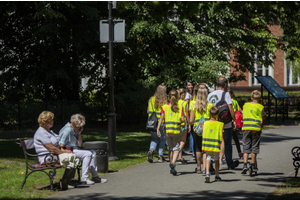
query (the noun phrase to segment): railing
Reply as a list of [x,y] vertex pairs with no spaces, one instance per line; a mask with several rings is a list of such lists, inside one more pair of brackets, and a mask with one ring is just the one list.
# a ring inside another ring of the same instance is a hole
[[[105,127],[107,124],[107,108],[108,110],[107,102],[89,102],[62,101],[58,102],[0,102],[1,109],[0,118],[0,130],[20,130],[35,129],[39,126],[37,120],[40,113],[46,110],[53,112],[55,116],[54,119],[54,127],[62,127],[69,121],[72,114],[79,113],[85,116],[86,120],[86,127]],[[147,116],[146,112],[146,108],[141,110],[135,109],[134,111],[131,107],[123,108],[118,108],[117,106],[116,110],[118,123],[137,123],[146,122]],[[132,105],[131,103],[126,105]]]

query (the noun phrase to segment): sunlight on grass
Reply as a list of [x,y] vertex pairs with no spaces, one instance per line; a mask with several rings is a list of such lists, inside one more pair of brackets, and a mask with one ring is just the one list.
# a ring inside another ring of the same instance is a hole
[[[54,185],[54,191],[50,191],[50,184],[48,176],[42,172],[35,172],[29,176],[22,190],[20,188],[25,176],[26,171],[24,155],[21,148],[13,141],[16,139],[0,139],[0,151],[5,152],[0,159],[0,180],[4,180],[0,182],[0,199],[41,199],[46,197],[59,191],[59,181],[64,172],[64,169],[58,169],[53,181]],[[139,164],[147,161],[147,153],[151,138],[150,133],[144,132],[116,132],[116,154],[119,159],[118,161],[109,161],[109,168],[107,173],[113,173],[130,166]],[[107,141],[108,139],[107,132],[102,130],[86,129],[83,134],[83,142],[92,141]],[[100,173],[99,176],[104,175]],[[76,175],[75,179],[77,179]]]

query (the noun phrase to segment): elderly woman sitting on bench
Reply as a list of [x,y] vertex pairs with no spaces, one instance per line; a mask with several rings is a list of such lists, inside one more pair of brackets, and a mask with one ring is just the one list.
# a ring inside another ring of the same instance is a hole
[[[52,152],[56,154],[70,153],[74,153],[72,151],[65,149],[60,149],[57,138],[59,136],[49,129],[53,127],[53,123],[54,115],[52,112],[48,111],[44,111],[39,115],[38,120],[38,122],[40,126],[37,130],[34,135],[34,143],[35,149],[37,154],[40,154]],[[63,189],[74,188],[74,186],[68,185],[68,180],[72,179],[75,175],[76,169],[72,168],[70,169],[65,169],[65,172],[62,179],[60,183],[62,188]],[[42,165],[45,161],[45,156],[39,156],[39,161]]]

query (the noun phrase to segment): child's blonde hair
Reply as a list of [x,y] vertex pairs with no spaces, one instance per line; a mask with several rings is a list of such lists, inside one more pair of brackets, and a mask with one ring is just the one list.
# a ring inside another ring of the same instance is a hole
[[171,109],[173,112],[177,112],[179,111],[178,102],[178,96],[179,96],[177,91],[175,90],[171,90],[169,93],[169,102],[171,102]]
[[210,112],[209,112],[211,117],[215,117],[219,115],[219,111],[217,107],[213,106],[210,110]]
[[253,99],[259,101],[261,100],[261,94],[258,90],[254,90],[253,92],[252,90],[251,97]]
[[179,99],[181,100],[185,100],[184,99],[186,95],[186,91],[187,93],[186,89],[182,88],[181,88],[177,90],[179,95]]
[[165,87],[163,82],[162,84],[158,86],[155,92],[155,93],[150,99],[153,97],[155,97],[155,101],[154,106],[156,109],[160,107],[165,103],[167,99],[166,90],[167,89],[166,86]]
[[208,104],[207,100],[208,92],[206,88],[205,89],[203,88],[199,88],[197,94],[196,99],[196,103],[195,101],[194,107],[197,111],[201,113],[205,112]]

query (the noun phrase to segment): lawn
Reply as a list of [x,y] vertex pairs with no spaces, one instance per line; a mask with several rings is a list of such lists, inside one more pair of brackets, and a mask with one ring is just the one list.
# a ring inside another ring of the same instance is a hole
[[[59,191],[59,179],[63,176],[64,169],[58,169],[54,182],[54,191],[50,191],[49,179],[47,175],[42,172],[35,172],[28,177],[23,189],[21,191],[20,187],[25,176],[25,162],[22,150],[15,142],[15,138],[1,137],[7,139],[0,139],[0,151],[2,154],[0,157],[0,171],[1,169],[0,178],[0,199],[41,199]],[[129,127],[122,127],[116,134],[116,154],[119,159],[118,161],[109,161],[109,169],[107,173],[112,173],[129,166],[147,162],[147,153],[151,138],[150,133],[139,131],[137,132],[131,131]],[[107,131],[101,130],[85,129],[83,133],[83,141],[108,141]],[[28,138],[32,137],[30,134],[19,132],[20,138]],[[13,132],[12,135],[17,136],[16,132]],[[9,134],[11,133],[6,131],[5,135]],[[4,134],[3,131],[0,136]]]

